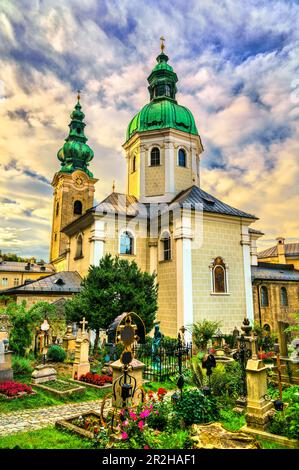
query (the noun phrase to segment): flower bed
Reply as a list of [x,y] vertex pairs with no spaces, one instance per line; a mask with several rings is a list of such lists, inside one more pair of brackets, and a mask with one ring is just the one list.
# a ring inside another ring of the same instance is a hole
[[274,352],[270,351],[268,352],[264,352],[258,353],[258,358],[262,360],[268,359],[272,359],[274,356]]
[[85,388],[81,386],[75,385],[63,380],[53,380],[39,384],[35,384],[34,386],[41,389],[46,391],[54,395],[59,396],[71,395],[75,393],[79,393],[83,394],[85,392]]
[[0,395],[4,395],[8,398],[15,398],[34,393],[31,387],[23,383],[20,383],[12,381],[8,381],[0,384]]
[[104,386],[106,384],[112,384],[112,377],[107,375],[102,375],[94,374],[90,372],[87,373],[82,375],[81,376],[79,380],[79,381],[94,385],[100,386]]

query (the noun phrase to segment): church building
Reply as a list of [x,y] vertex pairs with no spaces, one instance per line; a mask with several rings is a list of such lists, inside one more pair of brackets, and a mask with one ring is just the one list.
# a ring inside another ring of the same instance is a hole
[[222,333],[229,333],[247,317],[252,321],[254,317],[251,278],[251,264],[257,264],[256,240],[261,233],[250,228],[257,217],[230,206],[204,191],[204,182],[200,177],[200,162],[203,151],[203,145],[193,116],[190,110],[178,103],[176,98],[178,77],[169,63],[162,44],[156,63],[148,78],[149,102],[134,116],[127,128],[126,139],[123,145],[126,161],[126,194],[121,194],[114,191],[98,204],[94,206],[94,193],[97,180],[88,168],[94,152],[86,143],[84,116],[79,97],[71,116],[69,135],[57,155],[62,166],[53,179],[54,197],[50,260],[57,271],[76,271],[84,278],[90,265],[98,265],[100,258],[108,253],[136,261],[143,271],[156,272],[159,290],[157,319],[161,322],[161,332],[174,338],[183,325],[187,327],[195,321],[205,319],[222,321]]

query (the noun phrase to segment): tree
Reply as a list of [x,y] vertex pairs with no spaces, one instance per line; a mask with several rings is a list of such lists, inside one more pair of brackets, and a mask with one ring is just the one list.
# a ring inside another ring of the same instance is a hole
[[130,262],[124,259],[118,257],[114,258],[109,254],[103,257],[100,261],[99,266],[90,266],[87,277],[83,280],[82,287],[82,291],[72,299],[66,303],[66,314],[69,321],[80,321],[84,315],[88,322],[88,326],[96,331],[94,350],[98,349],[99,329],[107,329],[112,322],[116,317],[124,312],[134,311],[143,319],[147,333],[151,330],[153,326],[157,309],[157,299],[158,287],[155,282],[156,275],[141,271],[138,267],[135,261]]
[[196,347],[201,351],[206,351],[208,341],[213,338],[217,330],[221,326],[221,322],[217,321],[212,321],[203,319],[204,320],[193,323],[192,328],[192,335],[193,341]]
[[[26,301],[23,301],[20,305],[13,301],[10,301],[5,309],[0,313],[4,313],[9,316],[9,321],[12,327],[9,340],[11,349],[21,356],[24,356],[32,343],[35,327],[40,325],[45,318],[51,323],[53,324],[57,322],[57,316],[56,307],[46,302],[38,302],[29,309],[26,309]],[[58,320],[62,321],[60,318]]]
[[28,310],[26,310],[26,303],[24,300],[20,305],[15,302],[10,302],[7,306],[5,312],[9,317],[9,321],[12,327],[10,334],[9,340],[11,349],[21,356],[24,356],[27,350],[30,346],[32,341],[33,335],[33,328],[32,319],[30,315]]

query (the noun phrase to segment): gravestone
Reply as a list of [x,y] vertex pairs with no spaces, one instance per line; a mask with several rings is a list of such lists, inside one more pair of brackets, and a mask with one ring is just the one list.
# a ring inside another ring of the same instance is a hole
[[88,322],[83,317],[82,326],[83,324],[82,330],[80,336],[77,337],[75,345],[75,357],[73,365],[72,376],[73,380],[80,380],[80,377],[86,373],[90,372],[89,353],[89,339],[87,331],[85,330],[85,326]]
[[262,360],[258,359],[257,352],[257,337],[251,337],[252,353],[252,358],[248,360],[246,368],[247,388],[247,405],[245,417],[246,418],[247,428],[257,429],[263,431],[266,429],[269,424],[270,417],[273,406],[272,401],[266,400],[267,390],[267,369]]
[[63,338],[62,346],[66,352],[67,356],[67,359],[71,359],[75,352],[76,346],[76,339],[72,331],[73,330],[72,325],[68,325],[67,328],[67,330]]
[[35,384],[46,383],[44,382],[52,381],[57,379],[57,371],[52,367],[50,367],[46,365],[38,365],[32,373],[32,383]]
[[13,380],[13,372],[11,364],[11,356],[12,352],[8,350],[8,349],[5,345],[5,341],[7,342],[7,340],[3,341],[5,340],[0,340],[0,383]]

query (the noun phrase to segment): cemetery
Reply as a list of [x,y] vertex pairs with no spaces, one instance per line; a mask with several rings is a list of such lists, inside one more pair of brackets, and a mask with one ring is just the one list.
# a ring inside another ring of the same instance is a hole
[[[0,448],[34,448],[163,449],[273,449],[299,448],[299,365],[297,326],[278,339],[257,324],[251,324],[247,318],[229,334],[222,334],[221,322],[204,319],[193,324],[181,326],[175,338],[164,336],[160,323],[151,313],[156,311],[156,289],[152,290],[152,310],[148,311],[148,301],[136,303],[131,298],[130,311],[125,307],[129,302],[127,296],[108,316],[106,299],[93,300],[99,295],[97,290],[88,293],[96,311],[91,310],[86,299],[88,287],[66,304],[64,313],[56,316],[54,306],[42,301],[29,308],[24,304],[8,303],[0,316]],[[154,277],[149,281],[154,285]]]

